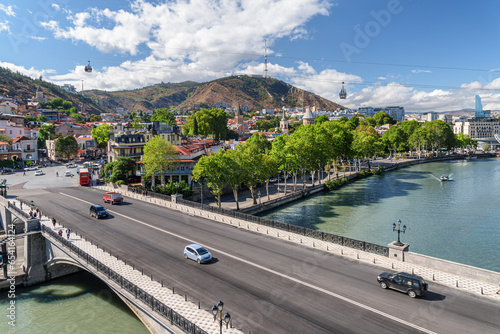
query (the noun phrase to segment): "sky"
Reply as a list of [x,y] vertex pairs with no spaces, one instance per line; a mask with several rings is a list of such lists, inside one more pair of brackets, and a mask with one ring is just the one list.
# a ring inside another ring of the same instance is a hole
[[[407,113],[435,111],[440,112],[474,108],[474,95],[480,95],[485,110],[500,110],[500,45],[498,37],[500,30],[500,1],[482,0],[473,1],[429,0],[95,0],[2,0],[0,6],[0,65],[21,73],[61,85],[68,83],[81,90],[97,89],[111,91],[136,89],[158,83],[190,81],[203,82],[232,75],[245,74],[263,75],[265,54],[267,49],[267,75],[312,92],[349,108],[403,106]],[[343,81],[348,94],[347,100],[340,100],[338,94]],[[89,61],[93,68],[92,74],[85,72],[84,67]]]

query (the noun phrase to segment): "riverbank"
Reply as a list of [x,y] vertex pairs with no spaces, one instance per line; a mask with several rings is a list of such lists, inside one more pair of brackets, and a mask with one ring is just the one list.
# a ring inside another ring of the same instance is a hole
[[[319,185],[316,181],[314,185],[307,174],[305,181],[301,179],[297,179],[296,191],[293,191],[294,187],[292,182],[287,181],[285,194],[285,183],[270,183],[267,192],[265,183],[255,189],[257,205],[254,202],[249,189],[239,190],[238,197],[239,211],[249,214],[256,214],[276,208],[310,196],[326,190],[324,184],[329,178],[326,173]],[[371,165],[371,169],[376,169],[381,166],[387,172],[402,168],[424,163],[454,160],[462,160],[467,158],[463,153],[430,158],[419,158],[383,159],[374,161]],[[222,208],[232,210],[237,210],[237,206],[234,197],[232,193],[221,196]],[[340,179],[346,177],[351,182],[356,180],[358,175],[356,170],[351,172],[341,172],[337,174],[331,174],[330,179]],[[203,204],[218,206],[214,197],[210,199],[204,199]],[[476,157],[492,157],[488,154],[477,154]],[[368,166],[364,165],[362,170],[368,170]]]

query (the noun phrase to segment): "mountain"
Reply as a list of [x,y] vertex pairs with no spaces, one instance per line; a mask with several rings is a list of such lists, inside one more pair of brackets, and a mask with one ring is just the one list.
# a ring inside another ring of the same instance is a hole
[[69,93],[58,86],[40,79],[33,79],[27,76],[13,72],[8,69],[0,68],[0,94],[24,100],[34,98],[38,85],[43,89],[44,97],[48,100],[59,97],[72,102],[79,109],[84,102],[86,112],[97,114],[105,112],[115,112],[119,107],[132,111],[153,111],[160,108],[172,108],[178,111],[186,111],[201,107],[211,108],[217,105],[229,107],[248,106],[250,110],[270,109],[285,107],[315,106],[323,110],[333,110],[344,107],[321,97],[313,93],[303,90],[277,79],[272,78],[254,77],[243,75],[226,77],[203,83],[189,81],[178,83],[161,83],[138,89],[112,92],[97,90],[90,90],[75,94]]
[[15,98],[19,100],[27,100],[32,99],[35,95],[39,85],[44,93],[44,97],[49,101],[54,98],[59,97],[72,102],[74,106],[80,110],[83,102],[85,107],[85,111],[94,114],[99,114],[105,110],[97,104],[91,99],[89,97],[70,93],[64,90],[59,86],[40,79],[33,79],[27,76],[17,73],[15,73],[8,69],[0,67],[0,93],[1,95]]
[[85,92],[86,95],[98,100],[103,104],[111,109],[121,107],[133,111],[152,111],[159,108],[172,108],[179,111],[192,110],[199,107],[212,108],[217,104],[221,104],[235,108],[239,106],[247,106],[252,110],[268,109],[286,107],[316,106],[320,109],[331,110],[344,107],[310,92],[302,90],[280,80],[272,78],[251,77],[244,75],[240,75],[217,79],[206,83],[197,83],[189,81],[180,83],[162,83],[134,90],[113,92],[106,92],[95,90]]

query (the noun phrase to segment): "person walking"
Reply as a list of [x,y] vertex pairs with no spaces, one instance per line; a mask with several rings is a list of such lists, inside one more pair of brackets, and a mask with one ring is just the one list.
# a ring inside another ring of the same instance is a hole
[[52,221],[53,227],[54,229],[56,226],[56,220],[53,216],[51,220]]
[[58,177],[58,172],[56,170],[56,177]]
[[58,234],[61,238],[63,234],[62,229],[61,228],[58,232]]
[[23,172],[23,176],[26,176],[26,173],[24,169]]
[[67,240],[71,239],[70,238],[70,230],[68,227],[66,230]]

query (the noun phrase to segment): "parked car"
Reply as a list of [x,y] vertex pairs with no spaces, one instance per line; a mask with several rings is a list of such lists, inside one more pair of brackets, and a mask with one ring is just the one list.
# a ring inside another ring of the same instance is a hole
[[195,244],[190,244],[185,247],[184,252],[184,258],[187,259],[191,259],[199,263],[204,263],[209,262],[213,259],[209,251],[205,248],[199,245]]
[[382,288],[385,289],[389,288],[406,293],[412,298],[425,295],[425,294],[428,289],[428,285],[422,277],[415,275],[402,272],[398,273],[392,273],[384,272],[377,276],[377,280]]
[[70,164],[69,164],[65,167],[70,168],[76,168],[77,166],[77,165],[72,163]]
[[71,177],[71,171],[65,171],[64,176],[67,177]]
[[108,217],[108,213],[104,207],[100,205],[91,205],[90,210],[89,208],[89,213],[91,217],[94,217],[98,219],[101,218],[106,218]]
[[112,205],[116,204],[120,204],[123,202],[123,198],[122,195],[116,192],[105,192],[104,196],[103,194],[103,199],[104,203],[111,203]]
[[40,176],[46,174],[41,170],[36,170],[34,175],[36,176]]
[[24,169],[25,171],[29,171],[38,170],[38,166],[28,166],[30,167],[25,167]]

